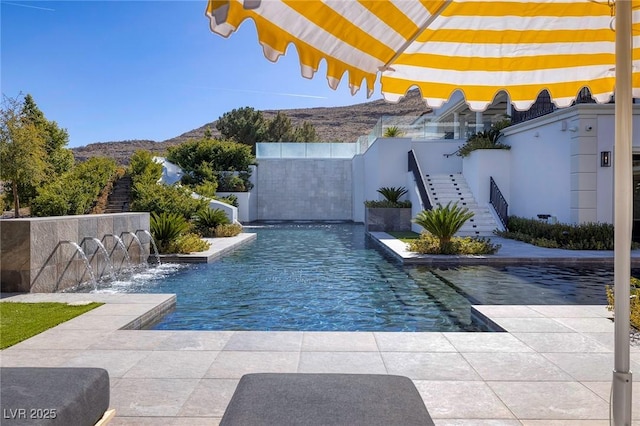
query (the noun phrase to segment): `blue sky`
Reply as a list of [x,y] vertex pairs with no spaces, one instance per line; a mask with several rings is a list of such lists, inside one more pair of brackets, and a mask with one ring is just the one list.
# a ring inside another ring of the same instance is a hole
[[327,86],[324,67],[310,80],[301,77],[297,56],[294,47],[275,64],[264,58],[252,21],[246,22],[228,40],[210,32],[204,12],[207,1],[0,1],[0,85],[4,95],[12,97],[30,93],[49,120],[54,120],[70,134],[69,148],[91,143],[132,139],[165,140],[212,121],[234,108],[249,106],[259,109],[282,109],[349,105],[367,101],[364,89],[353,97],[344,81],[335,92]]

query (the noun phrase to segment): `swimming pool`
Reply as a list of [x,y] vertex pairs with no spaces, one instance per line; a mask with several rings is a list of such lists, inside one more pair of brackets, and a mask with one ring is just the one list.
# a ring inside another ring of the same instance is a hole
[[154,328],[177,330],[291,330],[324,331],[477,331],[470,317],[470,304],[606,304],[605,286],[614,280],[611,268],[583,269],[549,266],[522,266],[498,268],[475,266],[446,268],[405,267],[383,255],[365,234],[363,224],[281,224],[246,228],[246,232],[258,233],[256,240],[213,263],[193,265],[165,265],[135,276],[130,281],[113,283],[99,291],[154,293],[175,293],[178,297],[176,310],[164,317]]

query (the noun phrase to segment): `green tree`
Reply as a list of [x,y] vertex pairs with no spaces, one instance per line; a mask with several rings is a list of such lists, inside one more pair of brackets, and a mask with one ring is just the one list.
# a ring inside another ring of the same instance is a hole
[[290,118],[285,114],[279,111],[273,119],[267,122],[267,130],[264,142],[290,142],[295,140],[294,130]]
[[317,142],[319,139],[315,128],[312,123],[305,120],[301,126],[296,127],[294,134],[293,140],[296,142]]
[[22,112],[24,101],[17,98],[11,98],[3,95],[2,106],[0,113],[0,178],[10,183],[15,212],[15,217],[20,217],[20,199],[21,193],[19,189],[24,186],[34,187],[41,183],[47,176],[49,166],[45,160],[46,156],[46,141],[37,125],[30,120],[26,119]]
[[24,99],[22,114],[25,118],[33,123],[39,130],[45,140],[45,147],[47,155],[46,160],[51,166],[52,172],[58,175],[71,169],[75,162],[72,151],[66,148],[69,141],[69,136],[67,130],[59,127],[56,122],[47,120],[43,112],[39,109],[31,95],[27,94]]
[[234,180],[232,187],[250,189],[249,177],[251,173],[250,165],[255,164],[255,159],[249,146],[231,141],[225,141],[202,139],[201,140],[189,141],[178,146],[169,148],[167,159],[181,167],[185,174],[181,183],[194,186],[203,185],[214,182],[217,188],[227,188],[229,184],[228,180]]
[[254,153],[256,142],[264,141],[267,130],[267,124],[261,112],[249,107],[234,109],[230,112],[225,113],[217,120],[216,127],[221,133],[224,139],[228,139],[251,146]]

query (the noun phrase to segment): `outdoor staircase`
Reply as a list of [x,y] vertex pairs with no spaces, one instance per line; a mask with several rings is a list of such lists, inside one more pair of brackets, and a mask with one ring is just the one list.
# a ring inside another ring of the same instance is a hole
[[128,212],[131,198],[131,188],[132,184],[131,177],[126,175],[114,182],[113,190],[109,196],[105,213],[117,213]]
[[426,175],[425,180],[430,198],[434,207],[439,205],[444,206],[448,203],[451,202],[467,208],[474,213],[474,217],[467,221],[455,236],[492,236],[495,229],[500,228],[493,214],[489,209],[491,207],[478,205],[471,192],[465,178],[462,174],[447,174],[445,175]]

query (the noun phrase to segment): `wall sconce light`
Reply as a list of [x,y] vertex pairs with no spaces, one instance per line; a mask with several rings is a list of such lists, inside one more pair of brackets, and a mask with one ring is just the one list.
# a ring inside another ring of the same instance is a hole
[[604,151],[600,152],[600,166],[603,167],[610,167],[611,165],[611,152],[609,151]]
[[567,121],[564,121],[564,119],[561,123],[561,131],[566,131],[568,127]]

